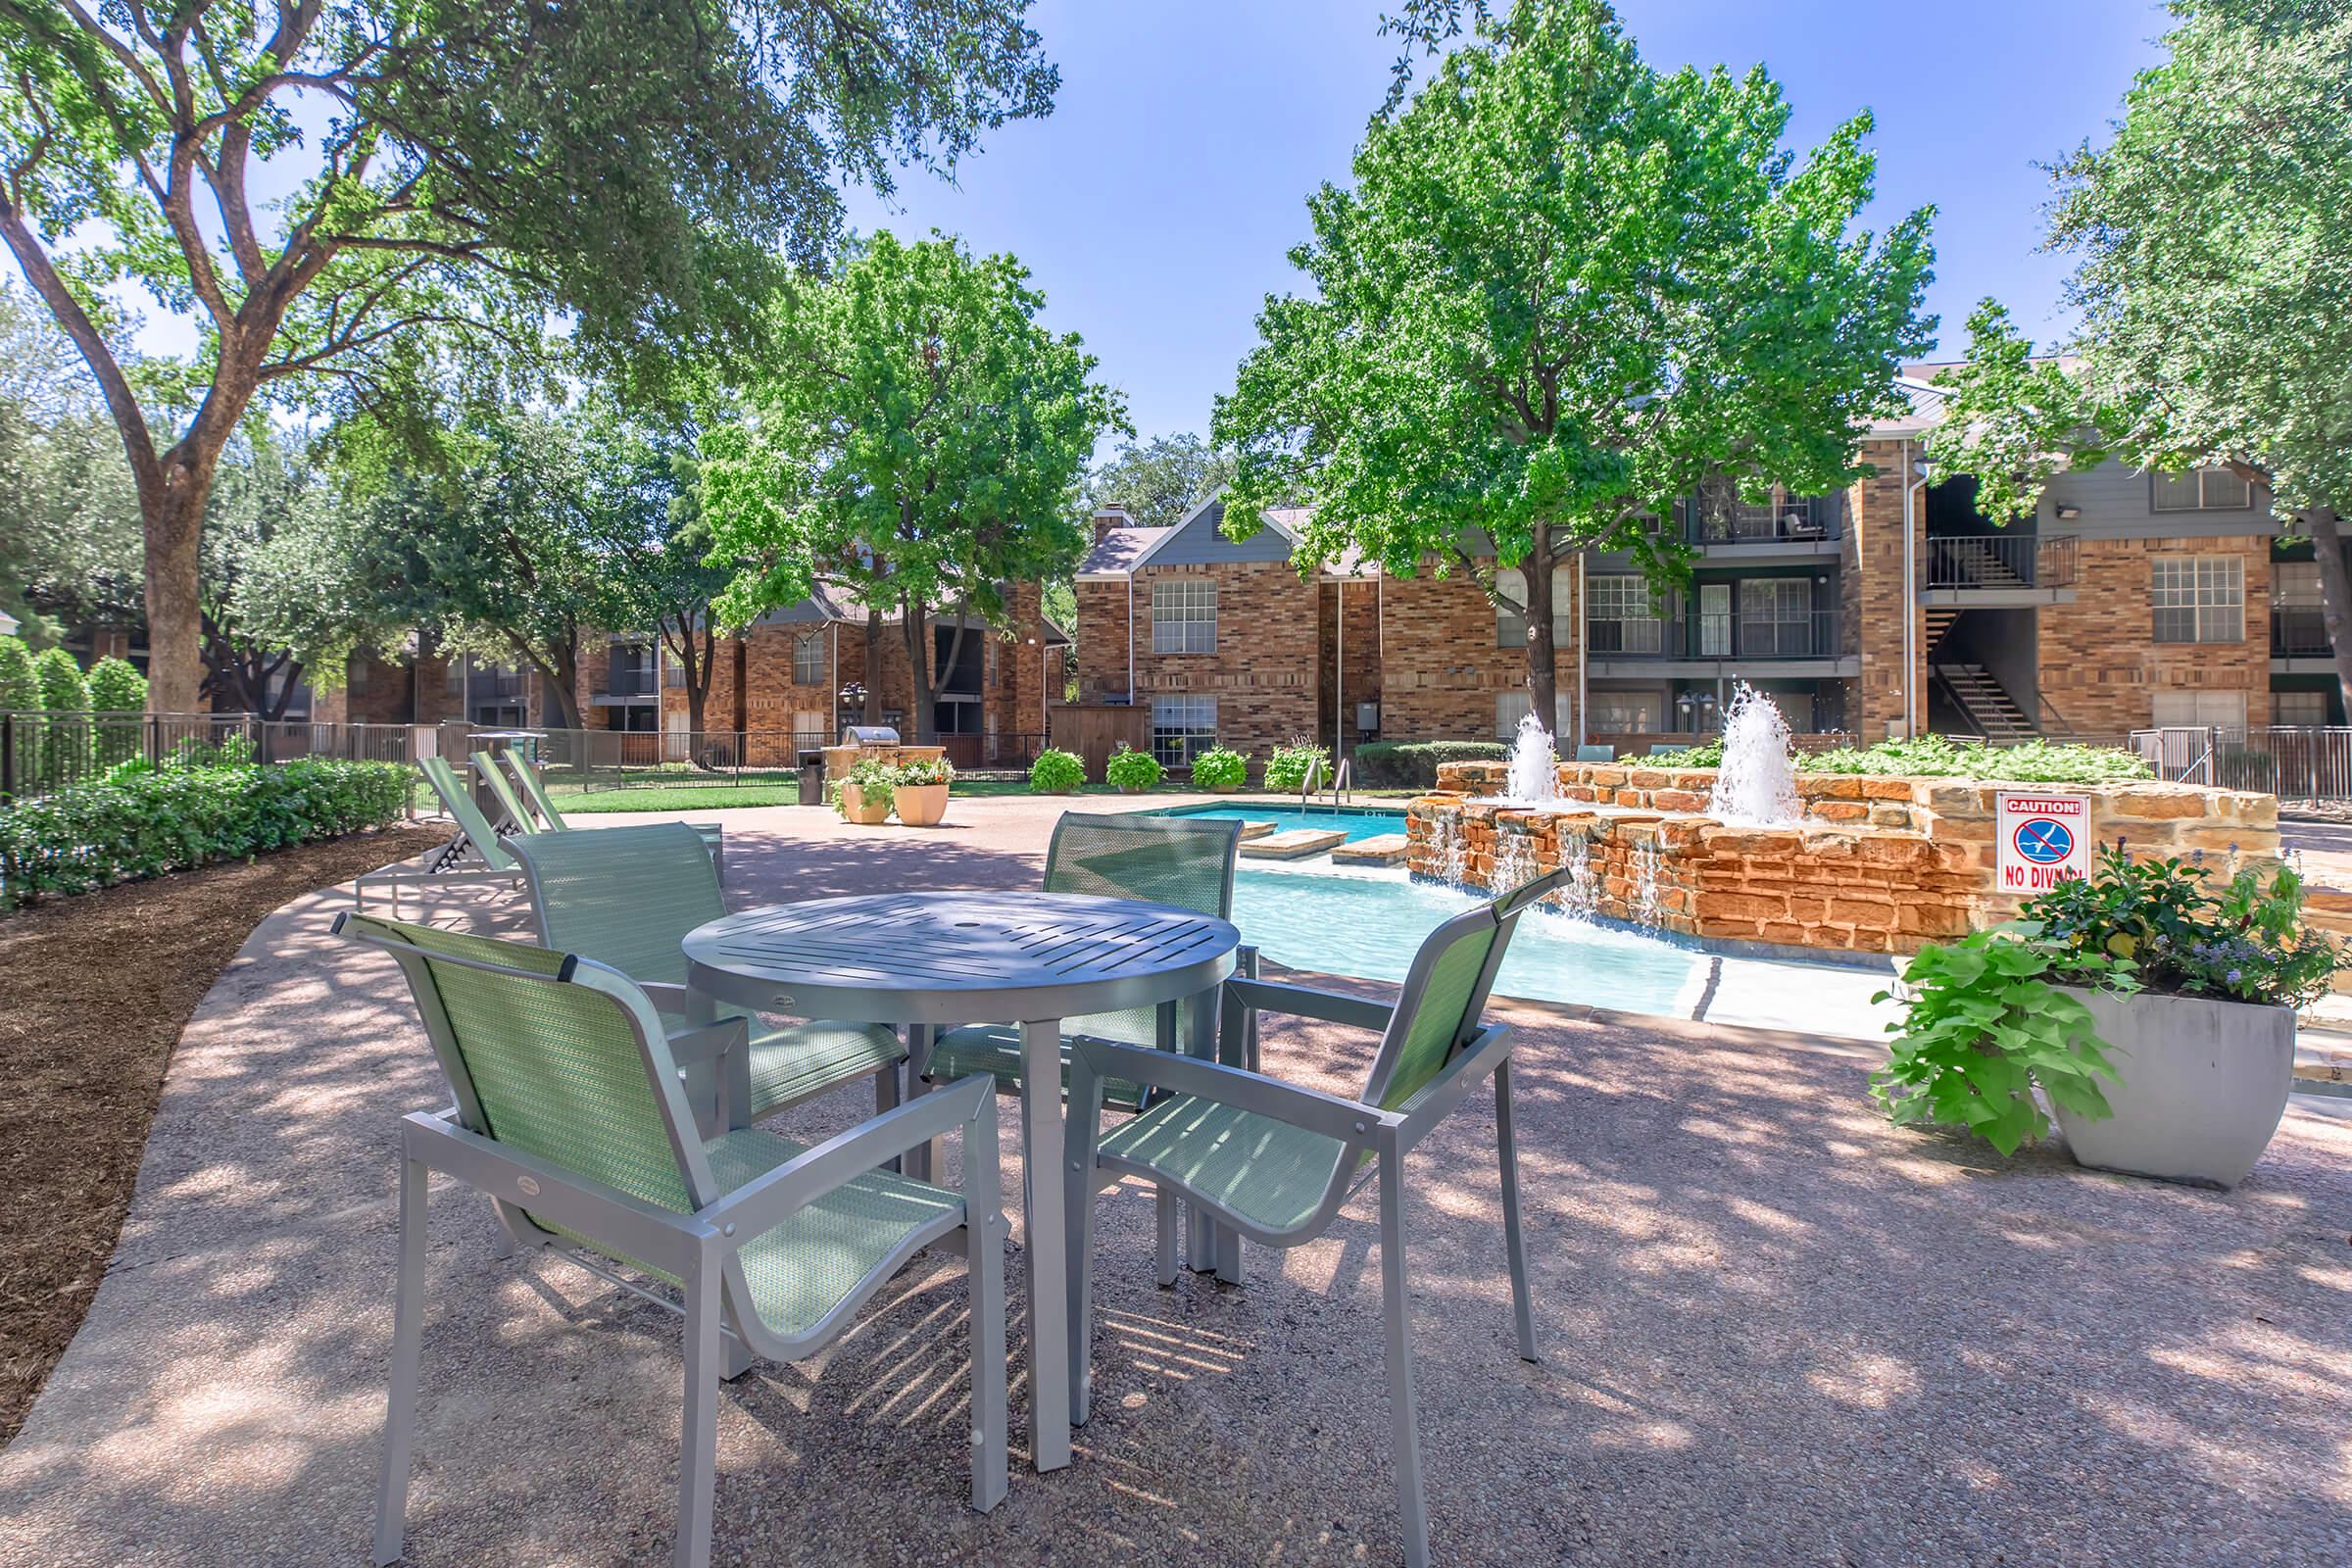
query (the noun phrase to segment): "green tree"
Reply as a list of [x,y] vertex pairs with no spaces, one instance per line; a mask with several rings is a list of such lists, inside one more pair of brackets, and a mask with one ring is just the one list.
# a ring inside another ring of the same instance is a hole
[[[1120,397],[1092,378],[1096,364],[1075,334],[1054,335],[1035,319],[1046,302],[1011,256],[972,257],[958,241],[937,235],[908,246],[883,231],[845,260],[829,282],[780,293],[772,329],[783,350],[741,393],[744,418],[713,427],[702,440],[701,500],[718,549],[749,564],[724,597],[724,614],[736,622],[806,596],[820,580],[841,586],[869,610],[869,635],[885,607],[899,612],[914,685],[914,734],[934,737],[939,684],[960,656],[970,615],[1003,625],[1005,583],[1046,581],[1071,571],[1087,541],[1073,510],[1074,489],[1099,437],[1125,424]],[[937,666],[930,659],[933,612],[961,612]]]
[[[257,398],[313,399],[422,430],[432,417],[420,386],[527,358],[543,316],[562,312],[582,349],[659,390],[673,367],[719,348],[747,349],[778,248],[806,262],[825,255],[839,221],[841,173],[887,191],[895,164],[952,167],[987,127],[1048,110],[1056,81],[1017,0],[697,0],[663,6],[595,0],[315,0],[267,6],[203,0],[0,0],[0,240],[93,371],[128,458],[142,520],[154,701],[165,710],[194,707],[200,667],[200,529],[220,457]],[[181,377],[185,417],[142,392],[109,287],[136,287],[198,326],[201,347]]]
[[[1684,552],[1655,524],[1709,478],[1820,493],[1850,481],[1861,429],[1892,398],[1899,362],[1928,341],[1919,306],[1931,264],[1928,211],[1912,213],[1877,238],[1854,227],[1874,181],[1867,114],[1846,122],[1801,159],[1783,146],[1790,111],[1764,71],[1661,74],[1644,65],[1607,7],[1591,0],[1519,0],[1504,18],[1483,19],[1398,115],[1370,126],[1348,188],[1326,185],[1308,201],[1314,238],[1292,254],[1314,293],[1268,300],[1234,393],[1218,402],[1210,436],[1238,453],[1225,526],[1247,534],[1265,505],[1311,501],[1300,565],[1328,562],[1352,545],[1393,572],[1466,569],[1492,600],[1526,617],[1528,680],[1538,713],[1553,712],[1552,569],[1580,549],[1628,550],[1656,580],[1680,575]],[[1495,564],[1523,569],[1524,605],[1497,586]]]
[[33,669],[33,656],[25,643],[20,637],[0,633],[0,714],[28,711],[38,708],[38,688]]
[[44,715],[39,725],[38,767],[52,788],[79,777],[86,770],[90,734],[87,715],[92,704],[83,671],[71,654],[61,647],[51,647],[34,656],[32,667],[39,706]]
[[1234,471],[1231,454],[1217,451],[1190,431],[1143,442],[1124,441],[1114,456],[1091,470],[1084,485],[1087,510],[1112,504],[1123,506],[1141,526],[1171,526],[1230,480]]
[[86,712],[91,709],[90,694],[83,671],[71,653],[61,648],[50,648],[33,657],[32,666],[39,706],[47,713]]
[[692,435],[658,437],[640,430],[610,423],[599,432],[604,493],[597,545],[606,565],[602,581],[610,602],[605,623],[614,628],[651,630],[677,667],[691,731],[699,736],[707,729],[707,703],[714,674],[720,638],[737,627],[722,620],[715,604],[734,577],[734,564],[722,558],[713,561],[714,539],[701,509]]
[[96,661],[87,674],[88,697],[93,710],[102,712],[139,712],[145,710],[147,685],[145,678],[129,662],[111,656]]
[[0,285],[0,607],[15,614],[38,640],[55,640],[63,622],[132,623],[138,621],[141,540],[137,499],[122,450],[87,369],[36,302],[13,287]]
[[2058,164],[2049,244],[2080,258],[2070,287],[2082,318],[2064,350],[2077,358],[2070,368],[2035,359],[2000,305],[1987,299],[1971,318],[1970,365],[1949,379],[1953,403],[1929,447],[1932,461],[1979,476],[1981,507],[1998,518],[2030,513],[2059,464],[2086,467],[2110,459],[2163,471],[2218,464],[2273,490],[2274,506],[2316,544],[2326,619],[2346,703],[2352,705],[2352,575],[2346,572],[2341,517],[2352,502],[2352,7],[2341,0],[2177,0],[2165,61],[2137,75],[2111,142],[2081,147]]

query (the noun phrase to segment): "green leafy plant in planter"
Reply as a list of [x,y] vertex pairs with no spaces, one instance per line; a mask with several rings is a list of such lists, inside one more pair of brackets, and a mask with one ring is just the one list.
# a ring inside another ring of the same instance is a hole
[[881,822],[891,811],[901,769],[899,764],[873,756],[855,762],[845,775],[828,787],[828,802],[848,820],[869,824]]
[[1192,782],[1200,789],[1212,792],[1225,792],[1238,789],[1247,781],[1247,758],[1235,751],[1220,747],[1200,754],[1193,760]]
[[1301,790],[1310,774],[1326,782],[1331,777],[1329,749],[1319,745],[1301,742],[1274,748],[1265,769],[1264,784],[1269,791],[1287,793]]
[[956,775],[953,764],[944,757],[915,760],[898,764],[895,775],[896,785],[917,787],[952,784]]
[[943,757],[902,762],[895,768],[893,807],[902,823],[908,826],[925,827],[937,825],[944,816],[955,772],[953,765]]
[[2280,866],[2266,883],[2252,868],[2234,868],[2216,891],[2201,860],[2156,859],[2134,862],[2118,847],[2102,847],[2094,876],[2059,884],[2028,905],[2025,911],[2042,924],[2044,942],[2074,951],[2097,952],[2134,963],[2141,985],[2152,992],[2299,1007],[2325,995],[2341,957],[2335,942],[2302,923],[2303,880],[2291,867]]
[[1033,764],[1029,777],[1029,791],[1036,794],[1066,794],[1076,792],[1085,782],[1085,768],[1081,758],[1065,751],[1050,749],[1041,754]]
[[1138,793],[1150,790],[1158,784],[1164,771],[1160,763],[1149,754],[1122,745],[1107,760],[1105,766],[1105,780],[1125,793]]

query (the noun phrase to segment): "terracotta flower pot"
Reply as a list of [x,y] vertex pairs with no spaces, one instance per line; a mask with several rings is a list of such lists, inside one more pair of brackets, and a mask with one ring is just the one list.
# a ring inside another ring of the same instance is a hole
[[862,825],[879,825],[886,821],[891,811],[891,804],[888,796],[868,801],[861,787],[854,784],[843,784],[841,791],[841,809],[846,820]]
[[912,827],[929,827],[937,825],[943,819],[950,796],[950,785],[946,783],[920,785],[900,784],[896,787],[894,799],[895,810],[902,824]]

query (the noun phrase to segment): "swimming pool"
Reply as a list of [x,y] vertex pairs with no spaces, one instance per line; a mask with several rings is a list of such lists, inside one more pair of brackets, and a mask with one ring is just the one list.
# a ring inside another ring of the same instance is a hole
[[1402,834],[1407,831],[1404,811],[1344,810],[1312,809],[1302,812],[1296,807],[1286,808],[1260,805],[1185,808],[1165,814],[1273,822],[1277,832],[1300,828],[1346,831],[1348,843],[1385,834]]
[[[1470,895],[1392,878],[1301,874],[1244,867],[1235,876],[1234,920],[1246,940],[1278,963],[1295,968],[1393,982],[1401,981],[1422,938],[1445,920],[1482,902]],[[1707,976],[1708,956],[1637,934],[1608,930],[1539,910],[1521,919],[1495,983],[1499,995],[1674,1016],[1691,1016]]]

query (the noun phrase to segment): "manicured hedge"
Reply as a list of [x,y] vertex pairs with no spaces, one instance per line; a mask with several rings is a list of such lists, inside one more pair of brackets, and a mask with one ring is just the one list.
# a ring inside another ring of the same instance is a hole
[[1370,742],[1355,748],[1352,780],[1358,787],[1387,789],[1433,788],[1437,782],[1437,767],[1446,762],[1501,760],[1508,757],[1508,746],[1494,742],[1436,741],[1432,742]]
[[112,780],[79,785],[0,810],[0,908],[42,895],[76,894],[123,881],[233,859],[399,821],[405,813],[411,770],[398,763],[314,759],[277,764],[125,771]]

